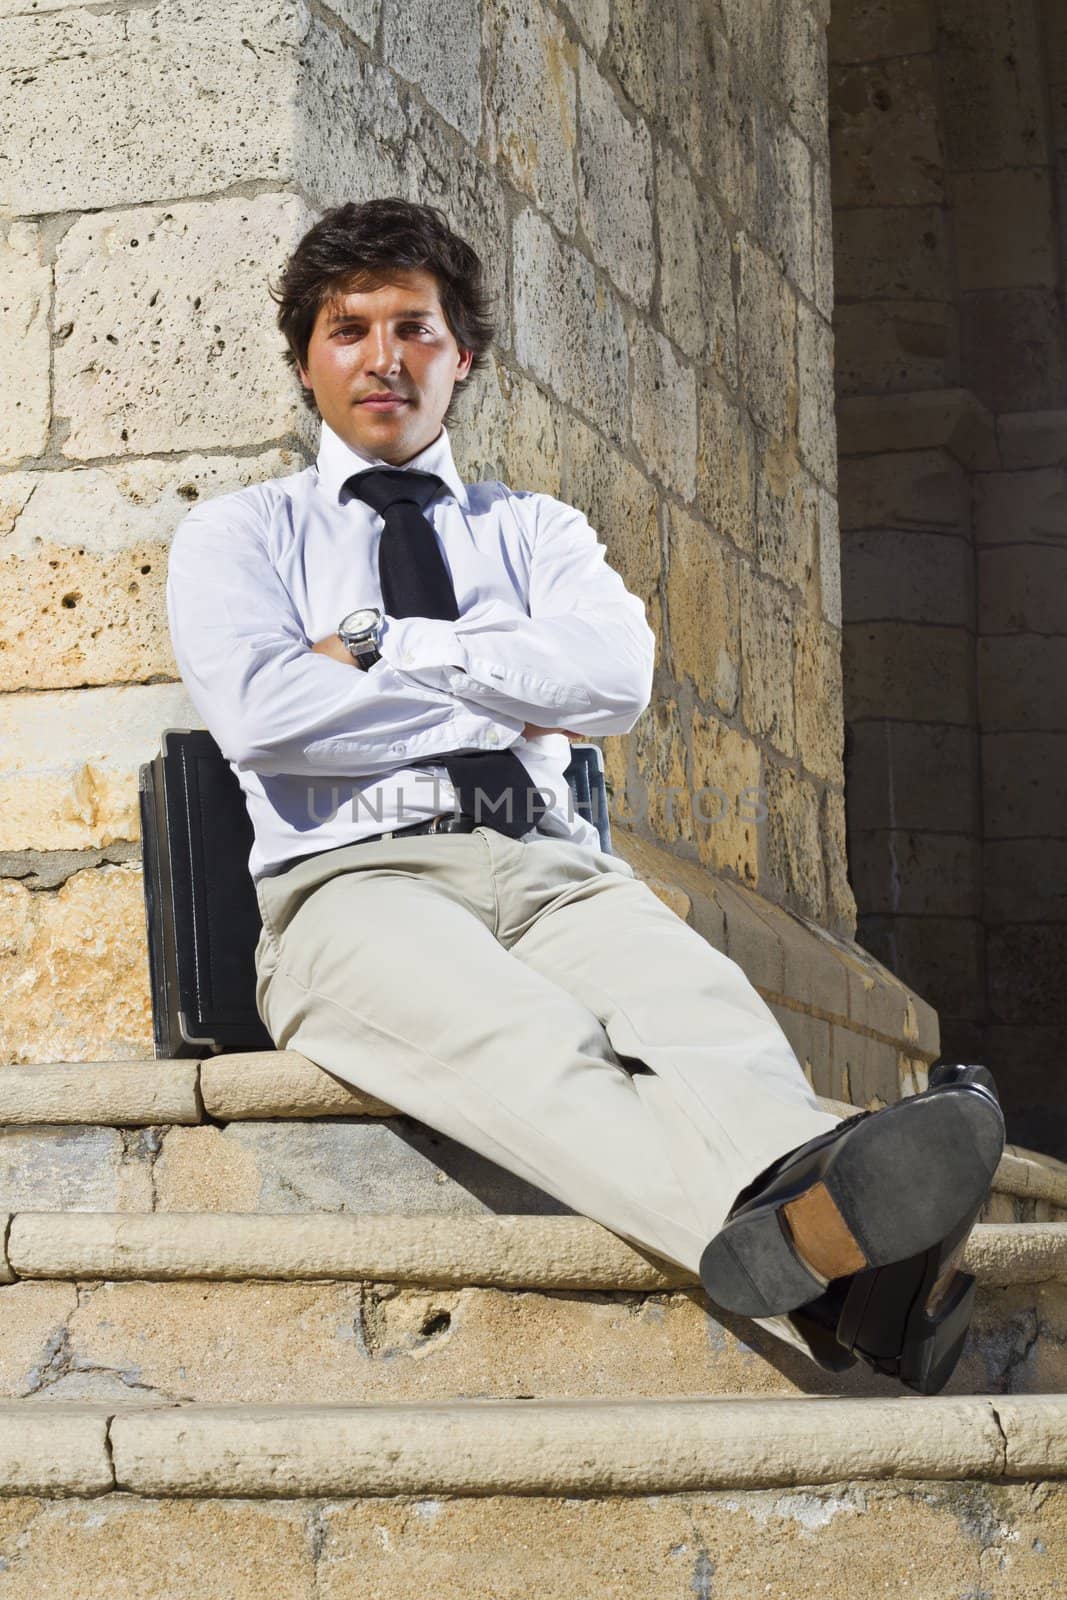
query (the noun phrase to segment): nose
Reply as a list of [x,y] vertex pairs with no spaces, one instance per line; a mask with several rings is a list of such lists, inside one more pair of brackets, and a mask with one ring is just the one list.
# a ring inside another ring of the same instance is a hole
[[394,371],[399,365],[399,341],[395,333],[390,332],[388,328],[377,327],[368,336],[365,353],[368,369],[373,372]]

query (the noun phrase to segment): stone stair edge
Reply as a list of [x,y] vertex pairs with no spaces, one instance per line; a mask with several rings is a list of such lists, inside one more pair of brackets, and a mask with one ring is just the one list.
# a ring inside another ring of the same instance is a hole
[[[394,1107],[355,1088],[294,1050],[219,1054],[202,1060],[163,1058],[151,1061],[12,1064],[0,1069],[0,1125],[196,1125],[204,1122],[354,1116],[379,1118],[398,1115]],[[1019,1147],[1007,1147],[993,1186],[1000,1193],[1067,1207],[1067,1162]],[[844,1116],[858,1109],[845,1102],[819,1096],[821,1106]]]
[[[0,1283],[60,1278],[64,1280],[313,1279],[378,1281],[430,1286],[653,1293],[701,1286],[699,1277],[681,1266],[646,1255],[590,1218],[511,1215],[468,1217],[310,1213],[24,1211],[0,1215]],[[986,1287],[1067,1282],[1067,1223],[978,1224],[969,1240],[963,1264]]]
[[456,1494],[664,1493],[703,1489],[810,1485],[868,1479],[1040,1480],[1067,1475],[1067,1397],[1054,1395],[844,1399],[806,1396],[764,1398],[689,1395],[634,1399],[465,1399],[425,1401],[117,1406],[103,1402],[0,1402],[0,1496],[35,1494],[64,1496],[124,1492],[168,1497]]

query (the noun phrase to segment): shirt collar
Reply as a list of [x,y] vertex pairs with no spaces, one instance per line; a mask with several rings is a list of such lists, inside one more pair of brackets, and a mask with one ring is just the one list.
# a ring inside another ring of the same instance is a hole
[[[343,485],[352,474],[373,466],[388,466],[393,465],[348,444],[322,419],[318,456],[316,464],[320,482],[332,501],[339,504]],[[438,437],[400,468],[433,472],[440,476],[460,506],[468,510],[466,490],[454,464],[448,433],[443,424]]]

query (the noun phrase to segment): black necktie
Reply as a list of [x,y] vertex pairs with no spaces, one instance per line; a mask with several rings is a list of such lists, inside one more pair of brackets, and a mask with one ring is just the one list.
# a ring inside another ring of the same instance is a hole
[[[454,587],[433,526],[423,514],[423,508],[449,487],[438,475],[413,469],[375,468],[358,473],[346,481],[352,493],[382,515],[385,525],[379,547],[379,570],[384,612],[392,617],[417,616],[455,620],[460,616]],[[510,749],[494,752],[479,751],[441,756],[458,797],[461,812],[510,837],[519,838],[534,827],[551,804],[533,782],[526,768]]]

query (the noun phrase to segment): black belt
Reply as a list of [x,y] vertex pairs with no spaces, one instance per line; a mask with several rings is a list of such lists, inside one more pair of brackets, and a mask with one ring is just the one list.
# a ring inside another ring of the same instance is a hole
[[[438,814],[433,817],[409,826],[363,837],[353,841],[349,844],[361,844],[408,835],[446,833],[469,833],[479,826],[491,826],[491,823],[480,823],[473,815],[451,812]],[[313,855],[324,854],[336,849],[349,848],[348,844],[329,848],[322,852],[313,852],[291,858],[272,872],[272,876],[284,873],[299,862],[311,859]]]

